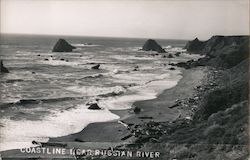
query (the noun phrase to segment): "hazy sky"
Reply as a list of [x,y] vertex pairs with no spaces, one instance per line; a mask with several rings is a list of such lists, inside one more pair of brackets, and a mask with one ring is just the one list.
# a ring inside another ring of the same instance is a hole
[[238,34],[249,34],[249,4],[248,0],[1,0],[1,26],[0,31],[3,33],[17,33],[40,34],[74,35],[97,36],[126,37],[161,38],[168,39],[191,39],[197,36],[202,39],[206,39],[215,34],[227,35]]

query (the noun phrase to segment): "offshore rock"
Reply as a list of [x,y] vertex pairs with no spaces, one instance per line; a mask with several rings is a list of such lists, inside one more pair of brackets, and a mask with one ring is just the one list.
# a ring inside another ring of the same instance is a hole
[[148,39],[143,46],[142,50],[147,51],[155,51],[159,53],[165,53],[166,52],[155,40],[149,39]]
[[93,69],[99,69],[100,65],[99,63],[98,65],[96,65],[90,68]]
[[66,40],[62,39],[59,39],[53,48],[52,52],[73,52],[71,51],[77,47],[75,47],[69,44]]
[[0,62],[0,73],[9,73],[8,69],[3,65],[3,61],[1,59]]

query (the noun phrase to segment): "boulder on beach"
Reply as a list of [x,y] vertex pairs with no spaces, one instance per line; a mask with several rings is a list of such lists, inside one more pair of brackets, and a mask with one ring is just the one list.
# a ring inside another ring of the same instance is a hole
[[0,62],[0,73],[9,73],[8,69],[3,65],[3,61],[1,59]]
[[101,64],[98,64],[92,67],[90,68],[93,69],[99,69],[100,65]]
[[90,105],[91,106],[87,108],[89,109],[94,110],[100,110],[101,109],[98,105],[97,103],[94,103]]
[[59,39],[53,48],[52,52],[73,52],[71,51],[77,47],[75,47],[69,44],[66,40],[62,39]]
[[142,50],[147,51],[157,51],[159,53],[165,53],[166,52],[155,40],[149,39],[148,39],[143,46]]

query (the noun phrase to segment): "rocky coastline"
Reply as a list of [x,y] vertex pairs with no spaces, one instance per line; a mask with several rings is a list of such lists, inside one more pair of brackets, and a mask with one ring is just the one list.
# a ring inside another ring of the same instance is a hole
[[[248,145],[249,143],[249,118],[248,120],[249,112],[249,36],[214,36],[206,42],[201,42],[197,39],[189,42],[186,46],[187,51],[194,51],[198,54],[205,54],[205,56],[196,61],[193,60],[172,65],[191,70],[198,67],[208,68],[207,77],[203,79],[202,84],[195,87],[196,93],[194,96],[183,99],[177,99],[175,104],[168,108],[188,109],[187,116],[179,116],[175,121],[164,121],[158,122],[153,119],[147,122],[140,124],[130,124],[130,134],[122,138],[124,140],[131,137],[135,137],[133,143],[125,145],[117,146],[118,149],[145,150],[156,150],[162,152],[160,159],[205,159],[203,158],[216,160],[225,159],[232,160],[247,159],[249,155]],[[134,106],[138,107],[137,102]]]
[[[119,121],[91,124],[78,133],[62,137],[55,138],[51,138],[48,143],[42,144],[50,147],[57,146],[65,148],[65,147],[81,145],[90,142],[107,143],[106,147],[115,142],[115,144],[110,150],[127,150],[156,151],[160,153],[159,160],[174,159],[196,159],[200,160],[207,159],[219,160],[223,159],[234,160],[247,159],[249,156],[248,143],[249,145],[249,118],[249,100],[249,36],[214,36],[206,41],[195,40],[188,42],[185,48],[189,52],[203,55],[203,58],[169,65],[183,68],[183,77],[177,85],[170,89],[166,90],[155,99],[151,100],[134,102],[132,110],[112,111],[121,117]],[[107,157],[80,155],[76,155],[74,159],[108,159],[112,160],[131,159],[130,157]],[[99,109],[97,105],[93,105],[93,109]],[[159,53],[163,53],[160,48]]]

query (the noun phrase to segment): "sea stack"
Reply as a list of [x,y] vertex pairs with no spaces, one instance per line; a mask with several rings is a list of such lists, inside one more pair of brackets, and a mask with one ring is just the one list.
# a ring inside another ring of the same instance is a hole
[[147,51],[157,51],[159,53],[165,53],[166,52],[155,40],[149,39],[148,39],[143,46],[142,50]]
[[75,47],[69,44],[66,40],[62,39],[59,39],[53,48],[52,52],[73,52],[71,51],[77,47]]
[[3,61],[1,59],[0,62],[0,73],[9,73],[8,69],[3,65]]

